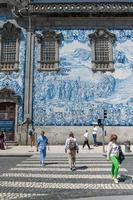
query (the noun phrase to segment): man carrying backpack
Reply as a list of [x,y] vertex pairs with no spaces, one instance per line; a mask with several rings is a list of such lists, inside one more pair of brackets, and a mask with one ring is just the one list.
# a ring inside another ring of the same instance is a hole
[[69,137],[66,141],[65,146],[65,153],[68,153],[68,156],[69,166],[72,171],[76,170],[75,164],[76,158],[76,151],[78,154],[79,149],[78,144],[75,138],[74,139],[74,134],[71,132],[70,131]]

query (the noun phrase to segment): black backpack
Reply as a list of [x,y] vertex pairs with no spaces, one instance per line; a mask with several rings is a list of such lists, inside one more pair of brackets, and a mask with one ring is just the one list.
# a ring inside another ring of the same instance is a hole
[[124,161],[125,157],[122,151],[121,146],[119,146],[119,162],[120,164]]

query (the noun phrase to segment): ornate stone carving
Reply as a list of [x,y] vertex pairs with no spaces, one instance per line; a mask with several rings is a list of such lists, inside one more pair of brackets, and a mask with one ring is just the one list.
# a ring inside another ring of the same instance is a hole
[[[46,71],[50,71],[59,70],[59,45],[60,45],[63,38],[62,34],[60,33],[56,33],[55,31],[51,30],[46,30],[41,33],[43,34],[37,34],[36,37],[37,35],[37,40],[39,44],[39,49],[38,66],[38,70],[41,71],[45,70]],[[55,42],[55,60],[47,61],[42,60],[42,46],[43,40],[44,42],[46,38],[53,38],[53,39]]]
[[18,104],[19,98],[19,96],[16,96],[14,91],[6,88],[2,88],[4,89],[0,90],[0,102],[13,102],[17,104]]
[[[19,43],[21,28],[17,25],[15,21],[9,22],[11,21],[7,21],[7,22],[3,24],[0,28],[0,71],[18,71],[19,67],[18,69],[19,63]],[[2,59],[2,41],[9,39],[9,38],[13,38],[17,41],[15,41],[15,46],[16,50],[14,51],[16,51],[15,60],[8,61],[7,59],[7,61]]]
[[92,69],[94,72],[99,71],[105,72],[106,71],[114,71],[113,60],[113,48],[112,46],[116,39],[115,35],[112,33],[111,33],[105,29],[98,29],[97,31],[92,34],[89,35],[90,40],[92,49]]
[[116,39],[116,38],[115,34],[114,34],[110,32],[105,29],[97,29],[96,32],[93,33],[89,35],[90,40],[92,43],[93,40],[100,39],[108,39],[112,41],[113,43]]
[[47,4],[49,3],[42,4],[31,4],[30,7],[30,12],[33,13],[42,13],[46,15],[47,14],[57,14],[75,13],[85,14],[89,15],[93,13],[97,13],[98,15],[103,13],[107,13],[105,14],[109,15],[109,13],[119,13],[117,14],[128,13],[126,12],[133,14],[133,3],[131,2],[124,3],[120,2],[108,3],[104,2],[104,3],[99,2],[95,3],[96,2],[91,2],[89,3],[55,3]]

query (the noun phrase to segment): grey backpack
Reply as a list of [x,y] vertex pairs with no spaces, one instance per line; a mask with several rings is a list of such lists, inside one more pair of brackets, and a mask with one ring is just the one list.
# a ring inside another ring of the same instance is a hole
[[76,141],[72,139],[70,139],[69,144],[69,150],[76,150]]

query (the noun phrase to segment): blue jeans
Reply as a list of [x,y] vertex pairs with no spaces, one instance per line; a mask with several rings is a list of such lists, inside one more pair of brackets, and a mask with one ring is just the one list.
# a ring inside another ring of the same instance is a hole
[[44,162],[46,155],[46,148],[42,149],[39,149],[40,157],[40,162],[43,163],[44,163]]
[[97,135],[95,134],[93,134],[94,145],[97,145]]

